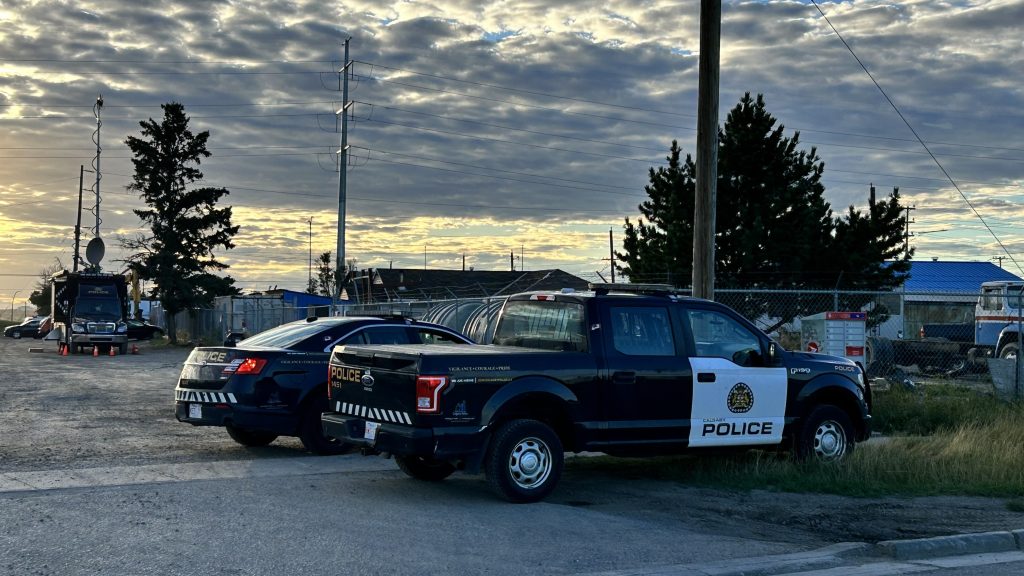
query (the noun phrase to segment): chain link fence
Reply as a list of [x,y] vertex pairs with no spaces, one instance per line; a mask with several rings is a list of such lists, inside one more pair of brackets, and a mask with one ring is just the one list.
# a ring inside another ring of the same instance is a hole
[[[1020,397],[1021,379],[1015,370],[1020,344],[1014,331],[1013,341],[999,341],[998,325],[983,329],[975,320],[987,295],[979,293],[941,293],[825,291],[821,290],[789,291],[718,289],[714,299],[733,308],[789,350],[816,352],[846,357],[862,364],[876,386],[891,385],[913,387],[930,383],[952,383],[967,386],[1002,389],[1008,397]],[[177,315],[178,340],[219,345],[232,332],[250,335],[287,322],[329,314],[327,307],[291,308],[274,297],[236,297],[218,300],[214,309],[188,311]],[[383,302],[363,305],[345,305],[338,310],[341,315],[397,315],[440,324],[462,332],[479,343],[490,343],[503,296],[439,300]],[[1019,321],[1020,303],[1004,296],[1002,303],[1002,329]],[[156,323],[164,325],[159,308],[153,310]]]

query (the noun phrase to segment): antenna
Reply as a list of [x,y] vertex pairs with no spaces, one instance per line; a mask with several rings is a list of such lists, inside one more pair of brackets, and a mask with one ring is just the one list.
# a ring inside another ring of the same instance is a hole
[[95,207],[91,210],[95,217],[95,225],[93,229],[93,233],[94,237],[100,237],[100,226],[102,222],[100,215],[101,196],[100,191],[100,183],[102,178],[100,167],[100,161],[102,149],[100,142],[100,138],[102,122],[101,117],[101,110],[104,103],[102,96],[98,96],[94,105],[93,110],[96,121],[96,128],[92,136],[92,140],[96,146],[96,154],[93,159],[91,164],[95,175],[95,182],[93,186],[93,190],[95,197]]

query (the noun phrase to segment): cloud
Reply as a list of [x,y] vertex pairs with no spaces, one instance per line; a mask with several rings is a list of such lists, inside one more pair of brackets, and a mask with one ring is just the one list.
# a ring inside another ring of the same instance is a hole
[[[461,267],[462,252],[478,268],[506,269],[509,251],[524,252],[527,267],[556,267],[591,276],[607,264],[607,230],[620,231],[624,216],[635,217],[650,166],[662,165],[672,139],[694,153],[699,42],[699,4],[661,1],[501,2],[215,2],[202,7],[109,0],[91,3],[88,12],[60,2],[23,3],[0,14],[6,30],[0,44],[0,228],[8,242],[0,251],[5,271],[34,274],[40,266],[40,251],[68,256],[74,223],[79,165],[89,166],[94,152],[92,103],[102,93],[103,228],[111,260],[120,257],[112,236],[138,230],[138,198],[124,191],[133,171],[124,138],[138,134],[140,120],[160,117],[160,103],[184,102],[194,131],[209,130],[213,157],[202,163],[207,183],[232,190],[225,202],[234,206],[238,248],[223,255],[232,275],[255,285],[265,280],[297,289],[305,285],[309,215],[314,218],[314,253],[333,249],[338,190],[336,116],[342,41],[352,35],[352,68],[347,253],[362,265],[422,266],[424,243],[429,266]],[[764,93],[771,113],[825,160],[827,196],[836,212],[866,204],[869,182],[884,191],[900,185],[904,200],[916,205],[914,231],[953,227],[954,241],[940,233],[914,237],[919,257],[980,258],[990,250],[988,233],[812,5],[803,1],[725,2],[723,7],[720,123],[744,92]],[[1024,16],[1020,2],[933,3],[861,0],[820,5],[978,209],[999,224],[1019,216],[1024,166],[1024,91],[1017,80],[1023,63],[1017,24]],[[0,292],[20,288],[21,277],[0,277]]]

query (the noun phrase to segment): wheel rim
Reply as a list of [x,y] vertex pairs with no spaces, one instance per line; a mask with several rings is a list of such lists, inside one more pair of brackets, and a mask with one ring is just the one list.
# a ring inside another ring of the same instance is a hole
[[1009,360],[1014,360],[1014,362],[1017,358],[1017,351],[1015,350],[1010,350],[1006,352],[1004,352],[1003,358]]
[[552,461],[551,452],[546,443],[535,437],[530,437],[522,440],[514,446],[509,456],[508,469],[512,479],[520,488],[531,489],[543,484],[550,474],[552,469]]
[[814,440],[814,451],[815,455],[819,460],[826,461],[831,461],[836,460],[845,455],[847,448],[847,443],[845,431],[839,423],[833,420],[828,420],[821,423],[815,431]]

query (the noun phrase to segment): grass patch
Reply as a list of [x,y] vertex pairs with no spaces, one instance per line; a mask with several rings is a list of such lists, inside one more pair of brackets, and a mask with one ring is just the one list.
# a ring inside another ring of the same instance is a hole
[[950,385],[930,385],[913,390],[895,387],[887,391],[875,392],[872,429],[886,435],[928,435],[943,431],[952,431],[966,423],[976,424],[985,426],[993,424],[1013,414],[1022,415],[1021,405],[1002,403],[991,395],[981,394],[976,390]]
[[[851,496],[877,496],[970,495],[1021,499],[1024,491],[1024,429],[1019,425],[1024,413],[1019,407],[992,417],[989,423],[964,423],[951,429],[943,429],[929,436],[896,437],[858,447],[850,459],[840,464],[799,463],[774,452],[753,451],[728,455],[685,456],[642,459],[626,459],[606,457],[572,459],[569,470],[599,471],[613,476],[669,480],[697,486],[740,490],[767,489],[794,492],[830,493]],[[1024,500],[1013,500],[1023,507]]]

